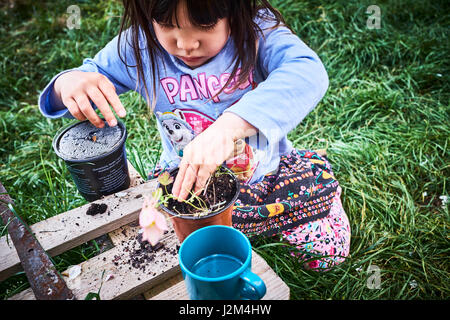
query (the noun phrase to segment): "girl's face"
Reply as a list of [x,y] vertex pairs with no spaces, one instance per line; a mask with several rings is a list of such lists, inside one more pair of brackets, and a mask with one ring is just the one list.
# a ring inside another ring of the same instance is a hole
[[214,25],[203,28],[194,26],[190,23],[185,6],[182,2],[178,7],[176,12],[179,28],[174,18],[171,25],[163,25],[153,21],[153,27],[157,38],[162,47],[170,54],[178,58],[191,68],[196,68],[206,63],[220,52],[225,45],[230,34],[230,29],[227,18],[221,19]]

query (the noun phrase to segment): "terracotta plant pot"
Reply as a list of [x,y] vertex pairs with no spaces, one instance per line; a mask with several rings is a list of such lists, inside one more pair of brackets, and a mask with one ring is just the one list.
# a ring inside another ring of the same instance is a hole
[[[233,206],[239,194],[239,183],[232,171],[224,166],[220,167],[231,174],[229,176],[235,186],[235,192],[232,198],[222,209],[207,215],[203,216],[180,215],[161,204],[160,207],[166,213],[173,217],[172,220],[175,232],[181,244],[189,234],[190,234],[198,229],[212,225],[221,225],[232,226],[232,214]],[[175,168],[168,172],[175,178],[178,168]],[[158,183],[158,188],[163,187]]]

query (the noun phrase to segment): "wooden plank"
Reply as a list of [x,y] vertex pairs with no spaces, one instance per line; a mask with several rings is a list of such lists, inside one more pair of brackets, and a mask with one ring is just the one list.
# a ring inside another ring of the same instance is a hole
[[[130,179],[130,188],[135,187],[144,183],[145,183],[145,181],[140,175],[137,171],[127,159]],[[124,239],[124,233],[126,236],[127,228],[123,229],[119,228],[108,233],[108,235],[114,245],[115,245]],[[130,227],[137,226],[138,224],[138,216],[137,219],[130,223],[129,225]]]
[[[152,180],[121,192],[111,195],[90,203],[39,222],[30,227],[33,233],[44,249],[52,256],[57,255],[129,223],[137,220],[143,201],[143,195],[151,194],[154,190],[158,180]],[[17,272],[22,270],[19,258],[13,244],[7,240],[6,235],[0,239],[0,255],[2,258],[0,261],[0,282]],[[86,215],[86,212],[93,203],[98,204],[106,203],[108,207],[105,213],[92,216]]]
[[[105,270],[105,279],[112,278],[103,282],[100,294],[101,299],[105,300],[116,299],[126,299],[131,298],[139,294],[179,272],[178,259],[176,254],[172,255],[168,253],[166,249],[170,249],[179,245],[178,239],[174,233],[170,233],[167,237],[160,241],[165,247],[153,253],[155,259],[150,262],[145,263],[145,270],[134,268],[127,258],[127,253],[132,252],[140,247],[134,236],[130,237],[131,241],[125,241],[114,248],[86,262],[81,264],[82,272],[80,276],[72,280],[66,280],[69,287],[78,299],[82,299],[90,292],[97,292],[101,284],[101,273]],[[116,260],[117,256],[121,259]]]
[[[290,289],[276,274],[270,267],[263,258],[260,257],[254,250],[252,253],[252,271],[258,275],[259,275],[266,285],[267,291],[262,300],[288,300],[290,297]],[[154,295],[152,291],[143,294],[147,299],[158,300],[189,300],[189,297],[183,280],[179,273],[175,279],[180,279],[175,284],[161,292]]]
[[[83,273],[79,276],[84,276],[79,280],[68,281],[68,285],[79,300],[89,292],[97,292],[101,283],[100,279],[102,270],[105,270],[105,278],[111,273],[115,278],[104,282],[100,293],[101,299],[126,299],[137,295],[147,290],[144,294],[146,299],[159,300],[188,300],[189,298],[179,267],[174,267],[165,271],[161,270],[160,277],[149,277],[149,274],[143,274],[136,271],[131,271],[131,274],[123,274],[123,272],[117,272],[117,267],[111,266],[111,263],[107,264],[103,264],[96,259],[97,261],[89,263],[89,266],[82,266]],[[252,271],[259,275],[266,284],[267,291],[262,300],[288,300],[290,297],[290,289],[257,253],[253,251],[252,256]],[[32,291],[28,289],[10,299],[24,300],[34,299]],[[77,291],[76,287],[84,287]],[[172,261],[172,263],[178,264],[178,262]],[[141,280],[136,279],[140,276]],[[102,257],[99,261],[103,261]],[[118,279],[111,283],[109,282]]]
[[[114,246],[120,245],[123,241],[127,240],[132,236],[133,236],[139,232],[140,228],[138,222],[138,220],[135,221],[127,225],[121,227],[113,231],[109,232],[109,235]],[[174,231],[172,223],[170,218],[166,219],[167,223],[168,227],[168,232],[169,232],[173,233]],[[162,212],[166,217],[166,218],[169,216],[166,213]]]
[[[169,290],[174,286],[180,283],[180,282],[184,284],[182,275],[181,270],[180,271],[176,273],[176,275],[168,279],[161,283],[156,285],[149,290],[143,293],[144,297],[148,300],[152,299],[157,296],[164,293],[164,291]],[[175,297],[170,297],[166,299],[170,300],[177,300],[176,297],[179,293],[176,289],[174,293]]]
[[130,179],[130,184],[129,188],[131,188],[139,185],[145,183],[146,180],[142,178],[135,168],[132,165],[129,161],[130,160],[127,160],[129,173]]
[[[180,273],[177,254],[170,253],[170,251],[179,246],[179,241],[174,232],[168,232],[160,242],[165,246],[157,251],[151,253],[153,260],[149,262],[140,263],[140,268],[133,267],[132,261],[128,261],[130,252],[140,249],[140,245],[137,240],[138,228],[130,228],[128,236],[115,247],[80,264],[81,269],[81,273],[78,277],[71,279],[64,277],[68,286],[72,291],[77,299],[83,300],[89,292],[97,293],[100,288],[100,296],[102,300],[119,299],[130,299]],[[28,289],[11,298],[11,300],[25,299],[28,300],[35,300],[31,290]],[[102,281],[102,274],[104,271],[104,276]],[[145,266],[145,270],[140,269]]]

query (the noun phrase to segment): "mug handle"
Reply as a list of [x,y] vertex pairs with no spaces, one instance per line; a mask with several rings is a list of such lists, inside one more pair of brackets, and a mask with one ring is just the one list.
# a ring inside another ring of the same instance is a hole
[[244,285],[241,291],[241,298],[245,300],[259,300],[265,295],[266,291],[266,287],[264,282],[259,276],[254,273],[249,270],[251,269],[246,269],[239,277],[244,281]]

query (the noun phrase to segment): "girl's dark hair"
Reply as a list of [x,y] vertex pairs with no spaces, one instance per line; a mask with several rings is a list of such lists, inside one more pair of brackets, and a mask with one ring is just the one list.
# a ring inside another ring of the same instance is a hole
[[[190,22],[195,26],[211,26],[216,24],[220,18],[228,18],[232,37],[236,50],[232,61],[235,61],[231,74],[226,83],[216,95],[217,96],[229,85],[236,75],[239,67],[241,68],[237,82],[232,85],[236,88],[247,80],[255,64],[257,56],[257,41],[262,31],[255,21],[256,17],[264,20],[273,21],[275,27],[286,23],[279,11],[272,7],[267,0],[123,0],[124,9],[119,34],[119,56],[127,67],[137,67],[137,87],[141,80],[146,93],[148,106],[153,110],[156,103],[156,76],[158,72],[156,60],[163,50],[156,39],[153,28],[152,21],[165,24],[172,24],[173,17],[177,22],[176,11],[178,5],[184,1],[187,9]],[[120,44],[123,30],[130,28],[131,44],[137,65],[131,66],[126,63],[127,59],[121,57]],[[152,72],[153,87],[151,108],[144,74],[143,61],[141,52],[145,52],[146,48],[148,53]],[[139,42],[140,35],[144,37],[147,48],[140,47]]]

